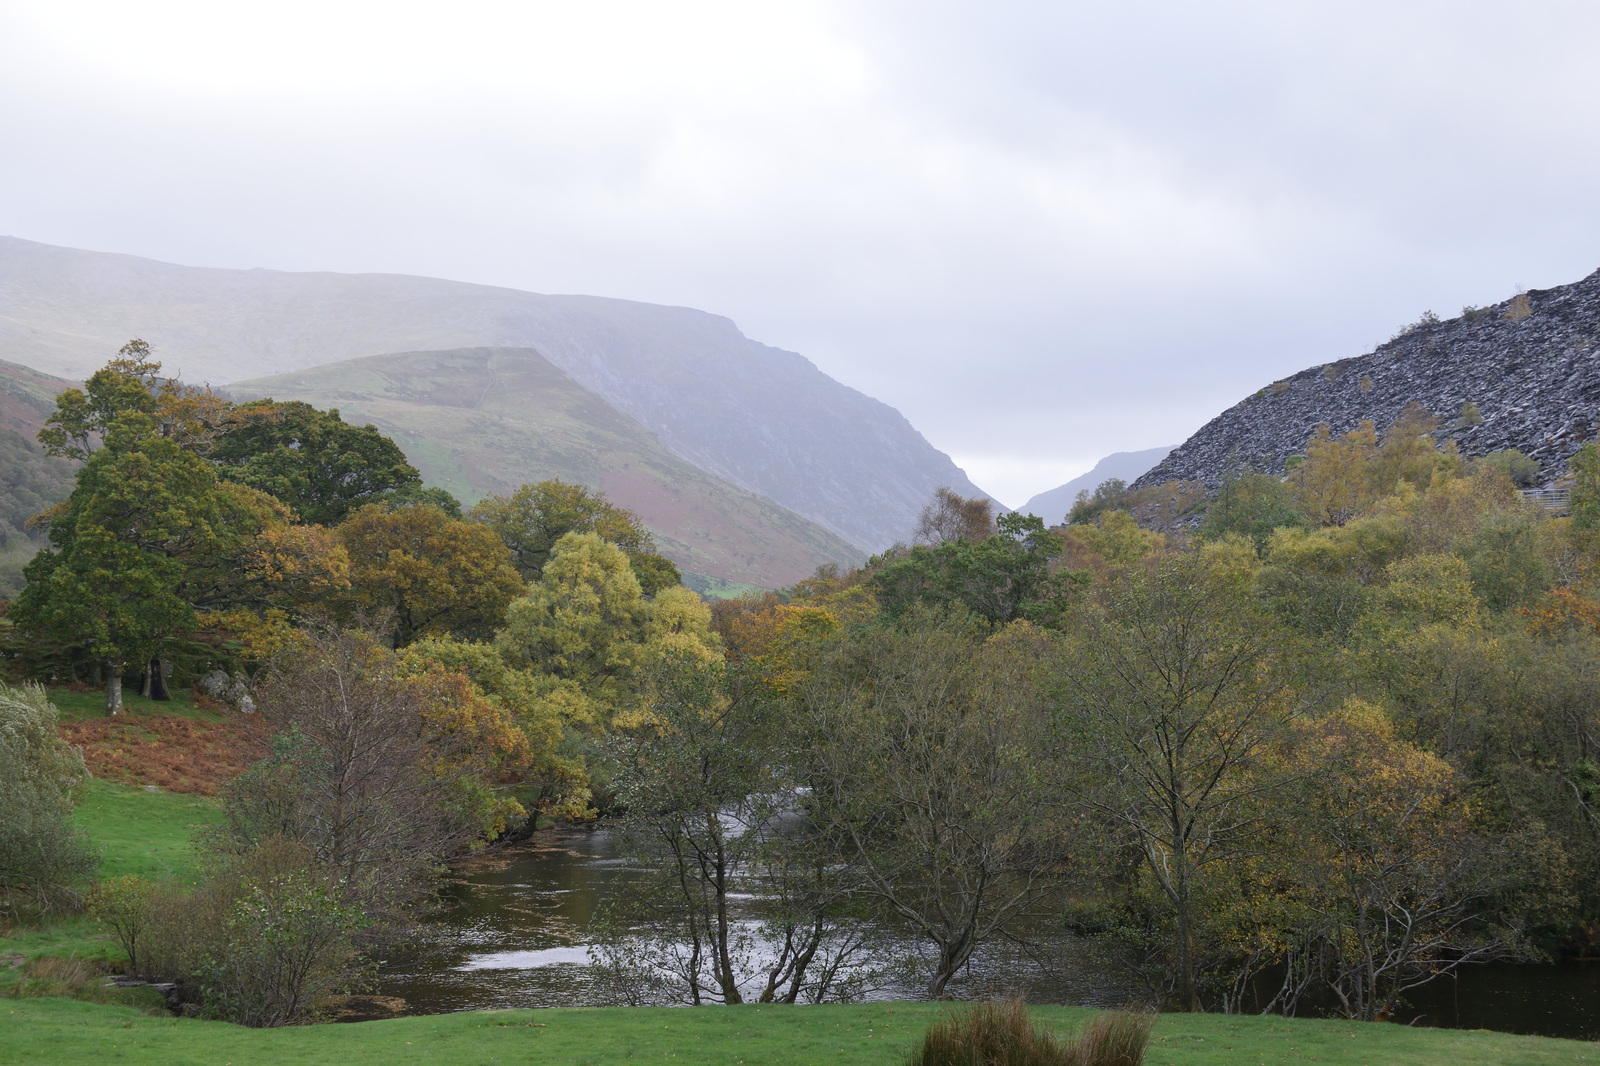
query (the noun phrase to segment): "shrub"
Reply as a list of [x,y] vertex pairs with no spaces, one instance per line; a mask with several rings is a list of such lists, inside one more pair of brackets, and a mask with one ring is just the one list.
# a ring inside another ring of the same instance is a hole
[[359,909],[343,901],[342,886],[328,866],[318,863],[306,847],[281,837],[269,839],[247,853],[230,858],[205,884],[191,891],[158,893],[152,898],[149,924],[142,953],[148,971],[177,982],[189,1012],[261,1028],[313,1021],[324,999],[359,983],[363,971],[355,937],[366,923]]
[[1153,1015],[1116,1012],[1098,1015],[1087,1024],[1074,1042],[1064,1042],[1033,1023],[1027,1008],[1019,999],[1003,1003],[981,1004],[953,1014],[929,1028],[921,1045],[908,1060],[908,1066],[1141,1066],[1154,1020]]
[[404,676],[393,655],[363,633],[318,632],[274,662],[259,690],[259,718],[276,732],[270,757],[231,781],[223,790],[223,822],[211,839],[220,852],[243,853],[279,835],[299,842],[341,878],[345,897],[398,928],[410,920],[412,909],[435,892],[439,863],[468,848],[485,828],[470,788],[479,781],[473,752],[485,745],[458,720],[439,722],[439,712],[448,708],[438,684]]
[[129,875],[112,879],[96,886],[87,897],[87,910],[92,919],[109,929],[128,957],[128,974],[135,977],[145,972],[141,965],[139,950],[150,923],[154,886],[144,878]]
[[79,887],[92,878],[99,861],[70,821],[73,798],[89,776],[80,751],[59,739],[57,711],[39,685],[0,686],[0,908],[13,915],[25,907],[42,914],[64,906],[76,906],[81,900]]

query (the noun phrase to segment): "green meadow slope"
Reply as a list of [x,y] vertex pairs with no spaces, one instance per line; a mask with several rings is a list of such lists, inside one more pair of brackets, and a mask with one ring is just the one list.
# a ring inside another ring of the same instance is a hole
[[866,554],[820,526],[763,497],[741,490],[671,454],[652,434],[529,348],[471,348],[366,357],[230,385],[226,391],[237,400],[269,396],[339,409],[347,423],[371,423],[396,440],[429,484],[447,489],[469,504],[490,492],[507,492],[524,483],[551,478],[583,483],[639,514],[670,558],[684,571],[714,579],[719,585],[779,587],[809,575],[822,563],[858,563]]

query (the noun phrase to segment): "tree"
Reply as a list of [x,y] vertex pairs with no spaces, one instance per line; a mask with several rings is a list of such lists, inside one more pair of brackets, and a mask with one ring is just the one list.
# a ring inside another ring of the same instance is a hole
[[913,537],[914,542],[933,545],[961,539],[973,542],[985,540],[997,532],[991,501],[986,498],[964,498],[946,486],[940,486],[935,492],[933,500],[922,509]]
[[1497,914],[1496,900],[1516,881],[1541,881],[1558,874],[1562,859],[1537,839],[1522,842],[1524,854],[1475,830],[1465,781],[1444,761],[1397,739],[1382,711],[1356,702],[1318,726],[1315,748],[1302,756],[1317,766],[1301,796],[1303,825],[1297,843],[1316,923],[1310,931],[1325,959],[1327,981],[1345,1016],[1371,1022],[1392,1012],[1406,993],[1471,963],[1528,954],[1522,933]]
[[[773,764],[763,756],[770,750],[771,714],[753,687],[731,693],[724,688],[722,666],[679,654],[659,661],[657,685],[637,728],[618,730],[609,744],[617,791],[626,811],[626,838],[660,875],[649,903],[636,918],[654,917],[650,937],[657,967],[672,974],[690,1002],[743,1003],[742,981],[748,980],[748,947],[731,899],[744,888],[752,850],[772,813],[762,801],[780,788]],[[628,894],[640,903],[644,894],[634,888]]]
[[1006,932],[1053,888],[1065,858],[1065,819],[1049,774],[1048,717],[1037,668],[1049,650],[1041,632],[1020,622],[997,634],[962,611],[917,608],[897,622],[827,639],[794,685],[793,704],[803,732],[793,743],[808,792],[807,811],[841,859],[854,867],[863,889],[889,919],[902,923],[934,950],[928,993],[938,997],[981,944]]
[[1079,492],[1066,518],[1067,525],[1089,524],[1106,511],[1122,510],[1127,507],[1129,495],[1126,483],[1120,479],[1113,478],[1100,483],[1091,494],[1087,489]]
[[425,635],[487,639],[503,623],[507,606],[524,590],[506,548],[492,532],[480,525],[451,518],[442,511],[429,505],[395,506],[368,504],[354,511],[336,532],[349,557],[350,605],[354,611],[388,626],[390,643],[398,649]]
[[998,519],[999,532],[983,540],[947,539],[931,547],[922,545],[874,559],[868,568],[883,612],[890,617],[898,617],[919,604],[943,605],[958,604],[979,617],[999,625],[1019,618],[1046,622],[1058,617],[1081,582],[1081,575],[1068,571],[1051,572],[1051,560],[1062,554],[1062,536],[1046,529],[1038,517],[1008,513]]
[[[608,738],[607,751],[622,806],[624,841],[649,873],[630,883],[625,898],[610,902],[610,918],[629,932],[608,936],[596,955],[613,975],[670,974],[675,998],[691,1002],[817,1002],[849,992],[865,930],[851,912],[848,880],[806,826],[793,824],[798,799],[787,758],[783,710],[757,670],[679,651],[666,651],[650,667],[649,697],[636,724],[619,728]],[[755,933],[748,928],[751,914],[762,920]]]
[[1320,425],[1307,444],[1305,461],[1294,467],[1289,476],[1296,489],[1300,509],[1318,526],[1339,525],[1353,517],[1376,499],[1377,495],[1368,485],[1367,466],[1377,455],[1377,431],[1371,421],[1363,421],[1359,427],[1335,439],[1326,424]]
[[560,539],[538,582],[508,608],[506,623],[495,642],[508,664],[529,668],[568,683],[606,712],[606,719],[632,704],[634,675],[641,663],[651,610],[624,553],[595,534],[573,532]]
[[658,553],[652,535],[636,515],[607,501],[603,493],[555,479],[521,486],[509,496],[491,494],[479,502],[468,515],[469,520],[483,524],[500,536],[512,553],[513,563],[527,582],[538,580],[558,541],[568,533],[594,533],[624,552],[645,594],[654,595],[658,590],[680,584],[681,578],[675,566]]
[[394,494],[421,489],[421,477],[397,445],[370,424],[358,427],[343,422],[337,409],[322,411],[300,401],[278,402],[266,398],[236,407],[237,425],[221,437],[211,456],[230,480],[267,492],[289,505],[303,522],[332,526],[342,523],[354,510]]
[[198,609],[230,604],[250,574],[243,559],[257,535],[283,519],[268,496],[220,482],[213,466],[170,436],[159,435],[153,415],[130,411],[118,416],[105,431],[103,446],[92,451],[78,474],[72,496],[50,517],[49,536],[53,551],[40,552],[25,570],[27,583],[11,615],[18,626],[84,649],[99,664],[106,681],[106,712],[115,714],[121,706],[121,678],[129,663],[144,668],[168,640],[195,629]]
[[225,853],[241,855],[280,836],[301,844],[340,878],[346,898],[358,901],[366,913],[394,924],[404,923],[412,907],[434,889],[438,864],[460,853],[492,826],[494,812],[483,808],[482,780],[499,762],[500,728],[493,710],[471,707],[441,677],[409,674],[391,652],[367,634],[349,631],[313,631],[271,665],[257,688],[257,712],[272,734],[272,755],[226,785],[222,806],[224,819],[215,839]]
[[1198,533],[1202,538],[1217,539],[1230,533],[1250,538],[1258,553],[1264,555],[1272,533],[1278,528],[1302,528],[1308,525],[1307,519],[1294,505],[1292,489],[1281,479],[1244,470],[1226,478],[1207,508]]
[[73,825],[70,811],[89,778],[80,750],[65,743],[58,733],[58,713],[40,686],[26,685],[16,688],[0,686],[0,900],[8,919],[14,920],[24,905],[42,913],[76,901],[79,887],[92,876],[99,863]]
[[1292,643],[1252,595],[1254,556],[1248,549],[1225,544],[1123,572],[1072,618],[1058,722],[1082,772],[1069,786],[1075,796],[1135,846],[1174,919],[1178,993],[1183,1009],[1200,1009],[1196,944],[1202,883],[1210,869],[1248,850],[1286,783],[1266,759],[1300,708],[1290,683]]
[[1571,491],[1571,505],[1574,527],[1585,530],[1600,528],[1600,450],[1593,441],[1583,445],[1570,459],[1569,468],[1573,483]]
[[145,342],[135,339],[122,346],[117,357],[89,378],[84,389],[68,388],[57,395],[55,409],[37,435],[47,455],[86,461],[117,416],[130,412],[154,415],[158,401],[161,363],[150,361],[151,350]]

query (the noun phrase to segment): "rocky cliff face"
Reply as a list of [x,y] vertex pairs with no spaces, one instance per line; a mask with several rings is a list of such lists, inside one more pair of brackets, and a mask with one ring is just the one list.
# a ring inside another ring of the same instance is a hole
[[1176,480],[1202,481],[1214,487],[1228,471],[1243,468],[1280,474],[1290,456],[1303,453],[1307,441],[1323,422],[1337,436],[1370,419],[1382,432],[1408,403],[1417,402],[1439,417],[1442,438],[1454,440],[1464,455],[1477,456],[1504,449],[1518,449],[1541,463],[1541,478],[1548,483],[1561,475],[1570,456],[1600,429],[1600,270],[1576,283],[1547,290],[1533,290],[1500,304],[1464,312],[1461,317],[1442,321],[1425,319],[1366,355],[1311,368],[1269,385],[1211,421],[1136,482],[1141,486]]

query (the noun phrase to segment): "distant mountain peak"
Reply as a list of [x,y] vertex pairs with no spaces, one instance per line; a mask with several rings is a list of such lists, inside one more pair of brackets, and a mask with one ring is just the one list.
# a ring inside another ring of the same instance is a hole
[[1060,523],[1070,510],[1080,491],[1092,491],[1106,480],[1115,479],[1130,483],[1157,464],[1172,450],[1171,445],[1141,451],[1112,453],[1098,461],[1094,468],[1058,487],[1036,495],[1017,510],[1023,514],[1034,514],[1052,524]]

